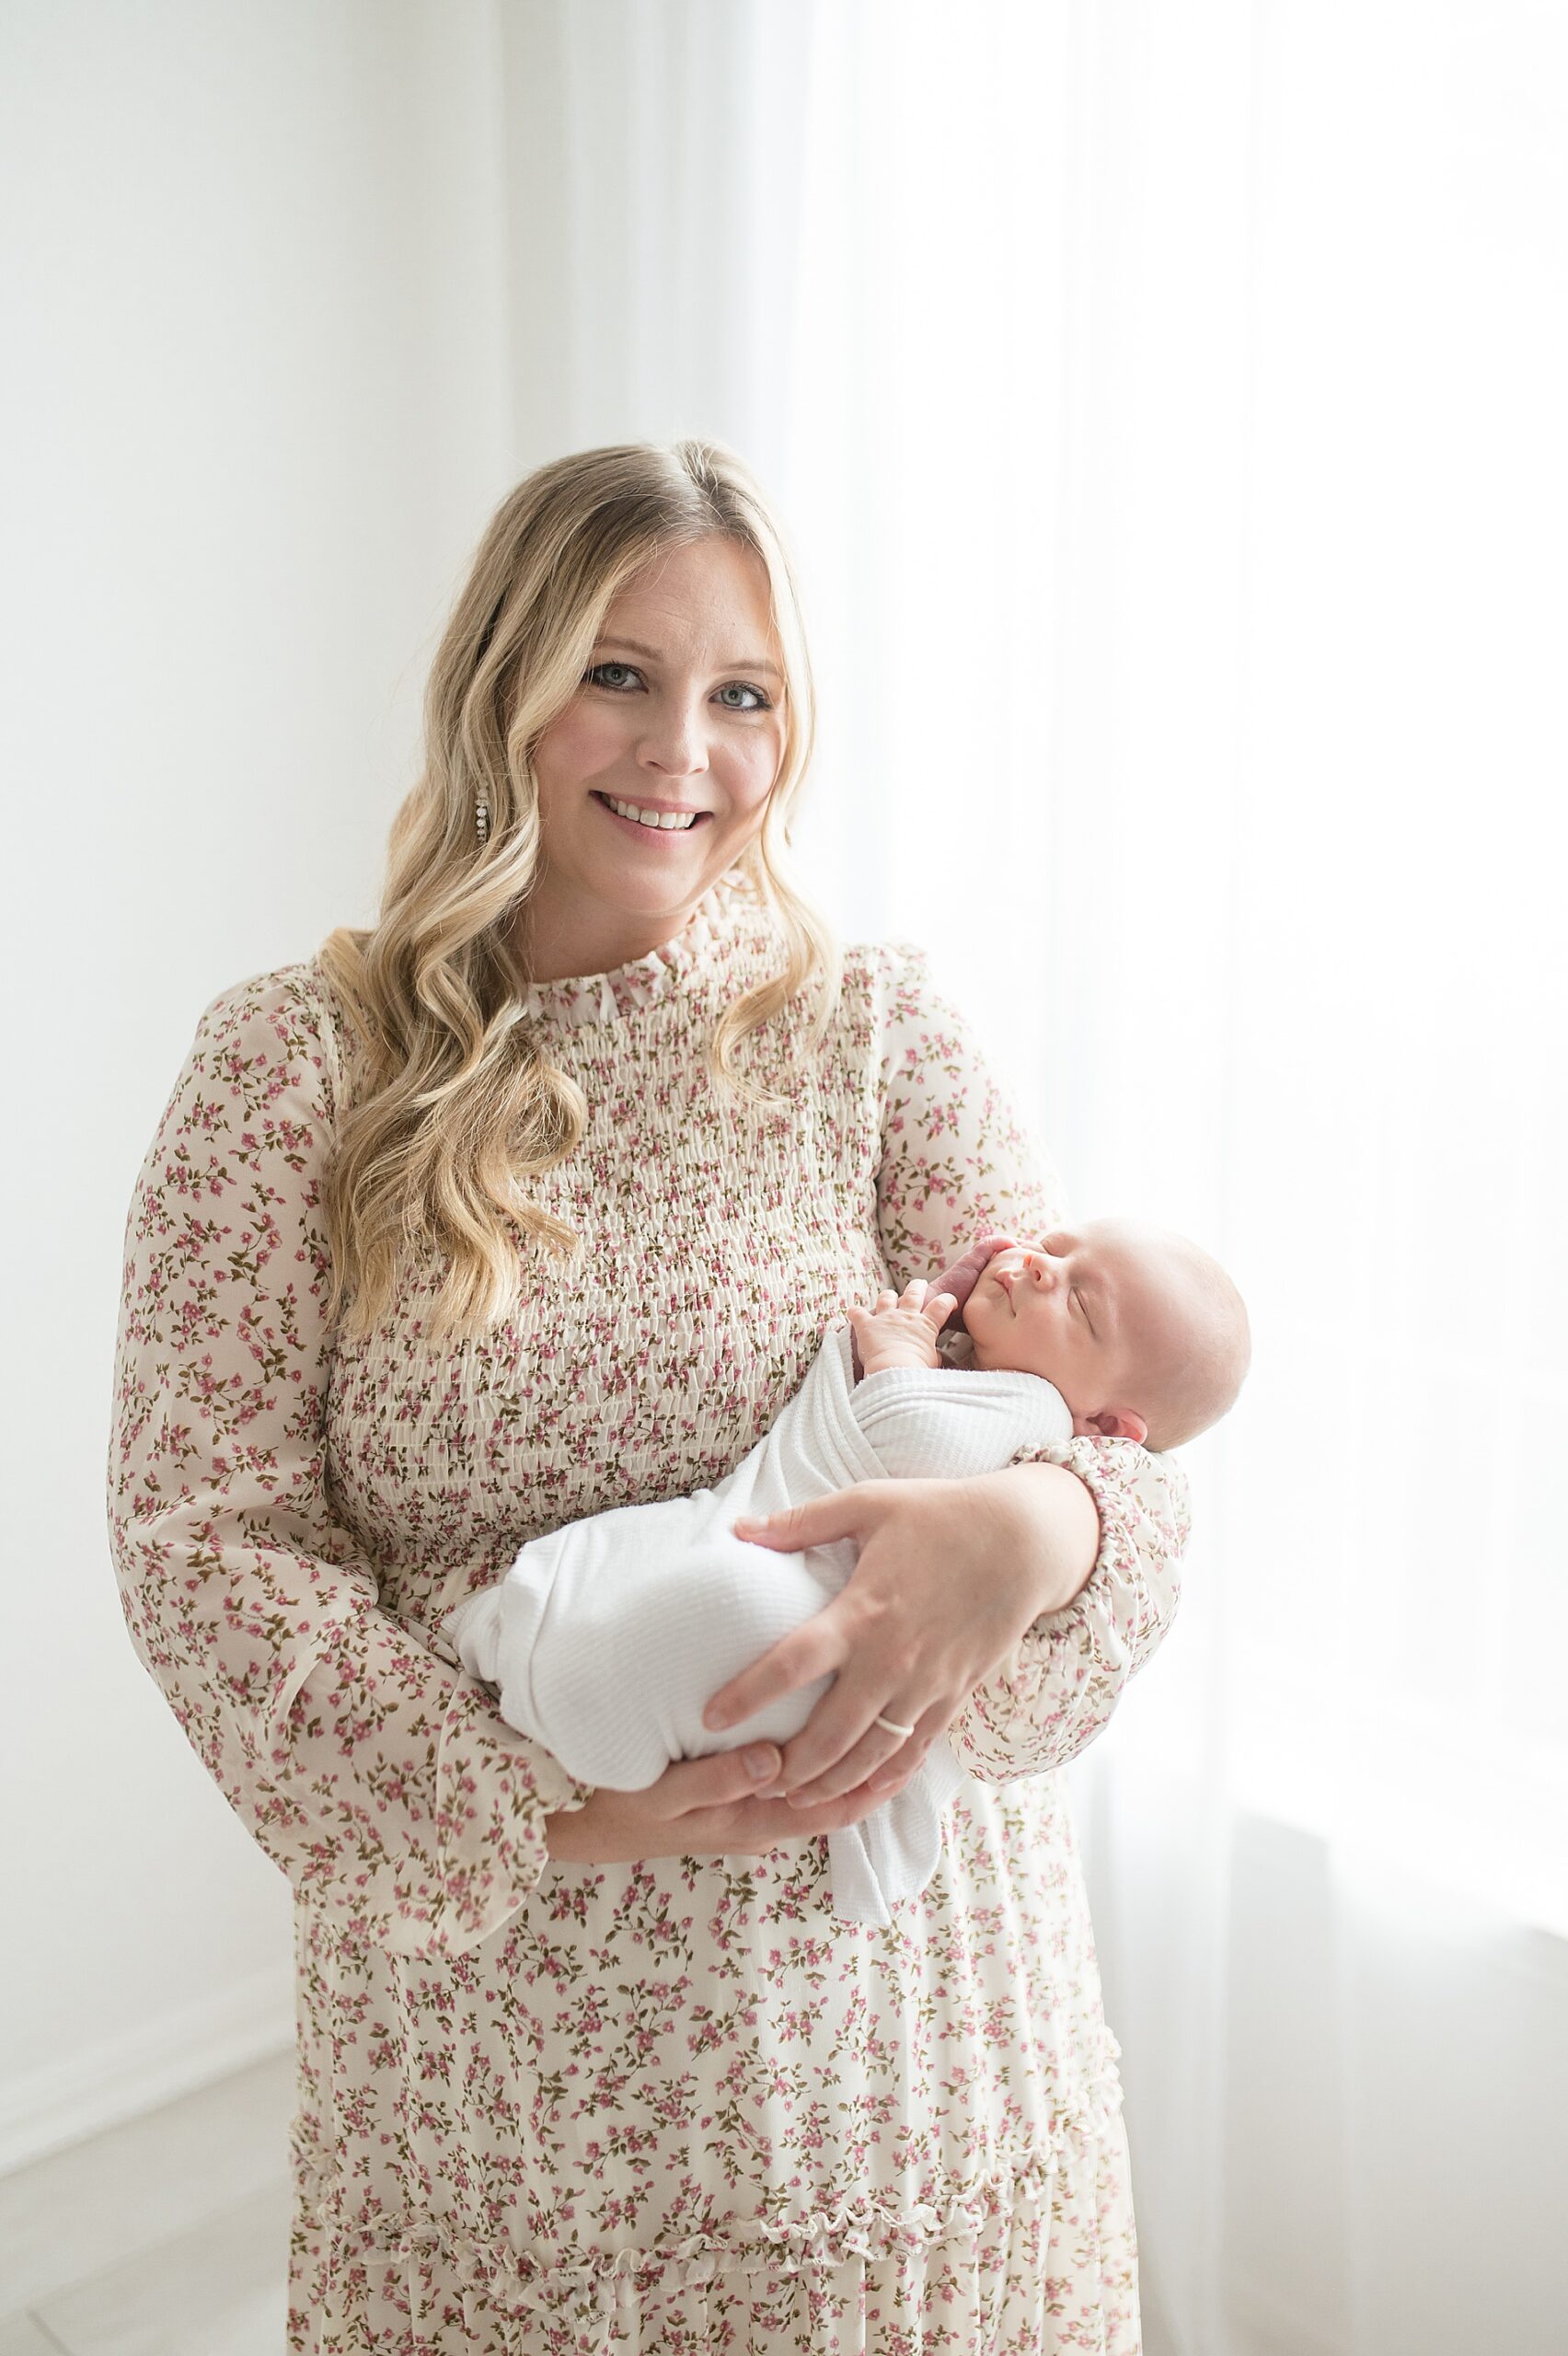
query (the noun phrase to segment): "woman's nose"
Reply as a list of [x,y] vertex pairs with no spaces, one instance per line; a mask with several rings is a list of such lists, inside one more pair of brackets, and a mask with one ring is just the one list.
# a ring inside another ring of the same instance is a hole
[[670,708],[649,724],[639,748],[640,759],[666,775],[682,776],[705,769],[708,766],[701,722],[696,712]]

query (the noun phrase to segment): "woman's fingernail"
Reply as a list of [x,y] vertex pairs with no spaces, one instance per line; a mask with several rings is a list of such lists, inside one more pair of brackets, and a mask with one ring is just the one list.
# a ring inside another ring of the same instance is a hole
[[748,1773],[754,1780],[759,1781],[776,1774],[778,1771],[775,1753],[764,1747],[748,1750],[745,1754],[745,1763]]

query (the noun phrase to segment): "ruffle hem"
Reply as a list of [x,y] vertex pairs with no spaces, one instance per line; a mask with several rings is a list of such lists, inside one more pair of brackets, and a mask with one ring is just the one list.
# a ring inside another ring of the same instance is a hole
[[334,2214],[342,2195],[296,2151],[297,2218],[289,2349],[303,2356],[921,2356],[935,2349],[1021,2356],[1070,2348],[1091,2356],[1138,2356],[1136,2256],[1119,2086],[1113,2073],[1044,2151],[1017,2154],[991,2176],[954,2189],[946,2200],[899,2207],[896,2194],[871,2195],[804,2218],[728,2220],[721,2232],[568,2261],[506,2248],[481,2249],[439,2217],[356,2220]]

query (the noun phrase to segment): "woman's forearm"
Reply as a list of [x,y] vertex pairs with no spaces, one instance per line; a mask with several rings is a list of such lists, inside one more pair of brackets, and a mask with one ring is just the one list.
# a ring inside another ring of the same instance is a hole
[[1102,1533],[1093,1496],[1083,1481],[1065,1467],[1043,1462],[1026,1462],[981,1477],[978,1485],[992,1488],[1016,1530],[1020,1555],[1035,1575],[1037,1600],[1035,1617],[1062,1609],[1074,1600],[1087,1584],[1099,1555]]
[[[1001,1526],[1018,1533],[1020,1576],[1044,1603],[1012,1661],[974,1688],[949,1731],[956,1757],[981,1783],[1000,1784],[1060,1768],[1084,1750],[1107,1724],[1130,1678],[1149,1660],[1175,1618],[1191,1514],[1186,1480],[1176,1454],[1153,1454],[1126,1441],[1095,1441],[1075,1438],[1067,1467],[1034,1460],[984,1477],[1017,1502],[993,1506]],[[1081,1580],[1091,1541],[1059,1534],[1068,1513],[1078,1529],[1078,1500],[1045,1472],[1075,1480],[1086,1490],[1101,1531],[1090,1578]],[[1053,1525],[1030,1542],[1030,1519],[1036,1513]]]

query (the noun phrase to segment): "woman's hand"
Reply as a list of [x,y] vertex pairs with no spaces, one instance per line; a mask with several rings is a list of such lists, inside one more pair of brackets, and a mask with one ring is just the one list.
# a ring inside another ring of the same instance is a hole
[[[777,1744],[764,1743],[672,1764],[651,1785],[634,1793],[597,1786],[581,1809],[551,1813],[546,1819],[546,1844],[552,1859],[591,1863],[621,1863],[664,1856],[755,1854],[839,1830],[858,1821],[886,1803],[888,1788],[872,1793],[864,1784],[814,1807],[798,1808],[782,1799],[757,1798],[759,1785],[776,1784],[781,1761]],[[890,1788],[897,1789],[915,1773],[919,1761],[913,1759]],[[754,1776],[745,1762],[755,1753],[762,1761],[760,1776]]]
[[[833,1670],[838,1675],[787,1748],[777,1788],[789,1792],[785,1808],[830,1799],[868,1784],[880,1799],[908,1778],[974,1690],[1008,1658],[1036,1617],[1069,1600],[1093,1566],[1099,1523],[1087,1488],[1066,1468],[1032,1463],[973,1479],[881,1480],[858,1484],[759,1522],[736,1521],[737,1536],[789,1551],[852,1539],[859,1548],[856,1569],[838,1596],[711,1697],[702,1721],[711,1730],[739,1723],[775,1699]],[[873,1723],[878,1715],[915,1729],[906,1738]]]

